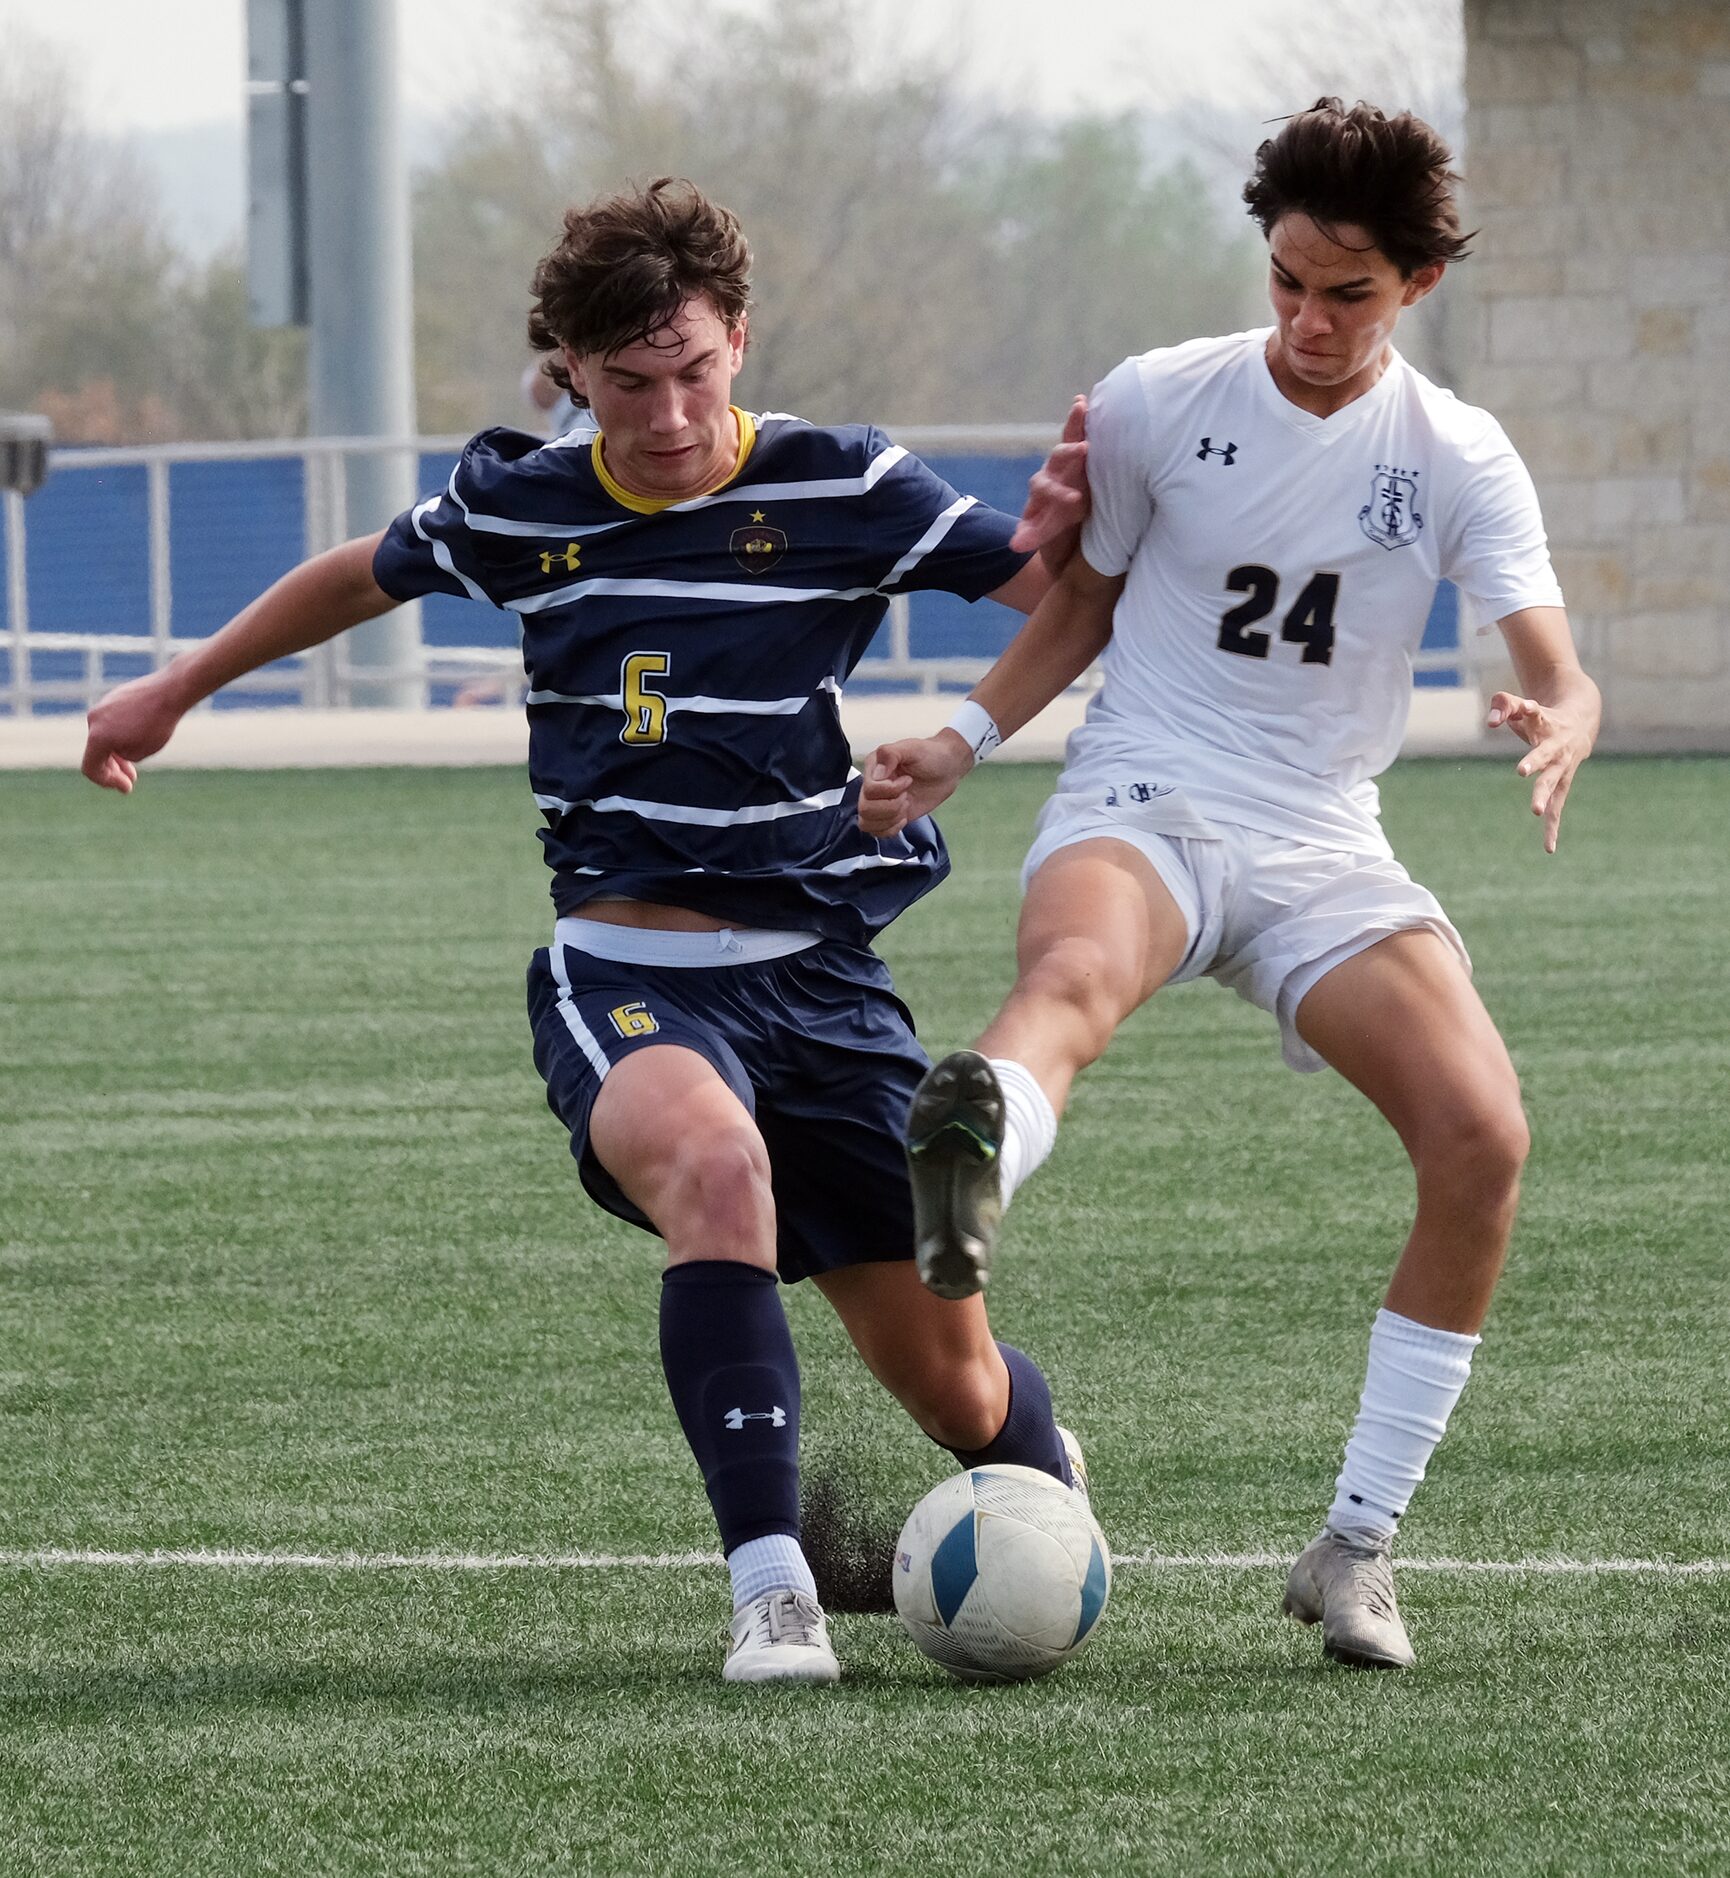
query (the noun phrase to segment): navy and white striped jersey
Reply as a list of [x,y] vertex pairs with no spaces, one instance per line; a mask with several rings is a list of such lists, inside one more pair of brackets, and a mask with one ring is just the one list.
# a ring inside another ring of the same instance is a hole
[[808,931],[861,944],[947,873],[947,852],[929,818],[882,842],[858,831],[858,780],[839,721],[839,693],[896,593],[934,588],[976,600],[1009,580],[1028,559],[1007,547],[1014,520],[962,495],[873,427],[820,428],[781,414],[755,419],[740,411],[741,453],[731,481],[703,496],[666,504],[625,492],[607,471],[602,440],[582,435],[556,444],[505,428],[483,432],[466,447],[446,490],[399,517],[385,534],[373,566],[380,588],[401,601],[435,592],[485,599],[520,616],[529,693],[530,772],[556,909],[563,915],[602,895],[678,905],[743,926]]

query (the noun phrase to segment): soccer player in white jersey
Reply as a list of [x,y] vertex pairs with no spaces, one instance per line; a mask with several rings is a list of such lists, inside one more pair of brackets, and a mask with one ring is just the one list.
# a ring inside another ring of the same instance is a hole
[[1336,1068],[1375,1104],[1399,1133],[1417,1171],[1417,1217],[1370,1335],[1367,1379],[1324,1530],[1292,1566],[1283,1608],[1304,1623],[1321,1622],[1326,1653],[1354,1665],[1410,1667],[1414,1659],[1393,1595],[1390,1542],[1463,1386],[1508,1242],[1529,1135],[1513,1066],[1471,982],[1466,948],[1436,899],[1398,864],[1380,827],[1375,777],[1397,754],[1408,708],[1412,663],[1440,577],[1503,632],[1521,690],[1494,696],[1487,717],[1528,745],[1519,764],[1552,853],[1565,797],[1599,727],[1599,693],[1578,664],[1530,478],[1497,422],[1424,379],[1392,347],[1396,323],[1464,252],[1447,149],[1421,120],[1324,98],[1261,146],[1244,199],[1269,240],[1273,327],[1126,359],[1093,393],[1086,427],[1092,508],[1079,555],[945,732],[879,749],[862,795],[862,826],[883,835],[941,802],[975,763],[1102,656],[1104,674],[1027,858],[1016,984],[974,1051],[947,1058],[922,1083],[909,1124],[922,1275],[944,1296],[981,1286],[1000,1208],[1049,1151],[1074,1076],[1102,1053],[1118,1024],[1163,984],[1207,974],[1275,1015],[1293,1069]]

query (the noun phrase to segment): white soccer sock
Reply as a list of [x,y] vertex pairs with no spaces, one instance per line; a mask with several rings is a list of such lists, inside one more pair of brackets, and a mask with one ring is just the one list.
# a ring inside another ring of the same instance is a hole
[[997,1077],[1005,1101],[1005,1133],[999,1159],[1001,1197],[1005,1208],[1022,1182],[1049,1156],[1055,1141],[1057,1119],[1048,1099],[1034,1076],[1024,1065],[1011,1059],[990,1058],[990,1064]]
[[1371,1332],[1366,1380],[1327,1522],[1330,1528],[1389,1539],[1425,1473],[1430,1457],[1465,1386],[1478,1337],[1426,1326],[1384,1309],[1379,1311]]
[[798,1538],[777,1532],[739,1545],[726,1558],[732,1581],[733,1605],[735,1611],[774,1590],[791,1589],[816,1599],[816,1584]]

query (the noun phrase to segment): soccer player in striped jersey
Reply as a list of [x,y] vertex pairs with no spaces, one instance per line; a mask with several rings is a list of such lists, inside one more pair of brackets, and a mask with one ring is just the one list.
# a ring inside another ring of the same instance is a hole
[[1026,861],[1016,983],[979,1045],[934,1069],[912,1112],[920,1259],[949,1296],[977,1285],[1002,1206],[1049,1150],[1074,1077],[1102,1052],[1118,1024],[1165,983],[1208,974],[1275,1015],[1293,1069],[1335,1068],[1378,1106],[1406,1146],[1416,1173],[1417,1217],[1371,1331],[1366,1383],[1325,1527],[1289,1573],[1285,1611],[1322,1629],[1326,1653],[1356,1666],[1410,1667],[1415,1658],[1395,1601],[1390,1542],[1463,1388],[1509,1240],[1529,1135],[1510,1055],[1471,983],[1464,944],[1434,896],[1404,873],[1381,830],[1374,776],[1397,755],[1411,695],[1411,666],[1440,576],[1451,578],[1504,637],[1522,691],[1493,696],[1487,719],[1528,745],[1519,766],[1553,852],[1564,801],[1599,727],[1599,693],[1578,662],[1531,480],[1496,420],[1420,377],[1391,346],[1396,322],[1464,251],[1447,148],[1421,120],[1324,98],[1261,146],[1245,198],[1269,242],[1273,327],[1153,351],[1120,364],[1092,394],[1086,430],[1092,514],[1061,581],[944,733],[879,750],[865,794],[864,825],[884,835],[942,802],[976,759],[1103,653],[1103,677]]
[[1072,1482],[1080,1455],[1054,1421],[1046,1379],[1029,1357],[992,1339],[981,1300],[940,1301],[918,1283],[901,1129],[926,1059],[870,939],[948,871],[938,830],[917,820],[883,841],[862,834],[838,695],[896,594],[932,588],[1030,611],[1074,547],[1084,500],[1078,421],[1033,484],[1022,525],[960,494],[877,430],[743,412],[729,395],[746,347],[750,251],[735,219],[688,183],[667,180],[568,212],[563,239],[537,270],[529,337],[595,424],[551,443],[507,429],[470,442],[447,486],[376,535],[332,550],[286,576],[195,652],[110,694],[91,713],[85,775],[124,792],[191,705],[243,674],[422,594],[470,595],[518,615],[529,682],[530,772],[556,915],[551,945],[535,954],[527,985],[536,1059],[590,1195],[667,1242],[659,1340],[666,1381],[717,1518],[735,1592],[728,1681],[832,1682],[839,1672],[799,1535],[799,1372],[775,1280],[813,1278],[868,1364],[932,1439],[964,1461],[1027,1464]]

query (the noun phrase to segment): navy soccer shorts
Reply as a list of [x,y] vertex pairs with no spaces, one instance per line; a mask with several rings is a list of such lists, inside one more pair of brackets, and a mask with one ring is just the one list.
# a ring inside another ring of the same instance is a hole
[[829,940],[765,963],[669,967],[602,960],[566,944],[536,951],[527,977],[535,1062],[547,1085],[548,1104],[568,1130],[583,1186],[602,1207],[635,1225],[655,1230],[599,1163],[589,1145],[589,1119],[603,1080],[613,1065],[635,1050],[661,1044],[680,1044],[704,1057],[752,1113],[767,1147],[778,1223],[778,1269],[784,1282],[856,1264],[912,1257],[914,1229],[902,1134],[912,1095],[929,1062],[883,963],[869,950]]

